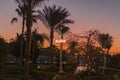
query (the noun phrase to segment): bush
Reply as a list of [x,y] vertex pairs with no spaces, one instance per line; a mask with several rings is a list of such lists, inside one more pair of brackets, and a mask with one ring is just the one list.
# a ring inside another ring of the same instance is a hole
[[41,71],[37,72],[34,74],[35,80],[52,80],[56,74],[55,72],[48,72]]

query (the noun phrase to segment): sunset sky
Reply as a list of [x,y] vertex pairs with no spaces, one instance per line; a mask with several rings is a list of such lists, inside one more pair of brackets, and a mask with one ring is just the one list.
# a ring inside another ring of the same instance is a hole
[[[69,25],[73,33],[81,33],[85,31],[87,31],[91,29],[98,29],[100,32],[105,33],[109,33],[112,37],[113,35],[114,41],[113,46],[111,50],[111,52],[120,52],[120,0],[51,0],[44,4],[49,5],[53,5],[53,4],[67,8],[67,9],[71,14],[69,18],[70,19],[74,20],[76,22],[73,24]],[[6,39],[9,40],[10,38],[14,38],[16,33],[20,33],[21,31],[21,22],[19,19],[19,23],[16,23],[12,25],[11,24],[10,22],[12,18],[17,16],[17,15],[15,11],[16,7],[17,7],[14,1],[15,0],[0,0],[0,35]],[[34,26],[38,27],[39,33],[48,32],[49,32],[48,29],[44,28],[43,24],[39,24],[41,23],[37,24]]]

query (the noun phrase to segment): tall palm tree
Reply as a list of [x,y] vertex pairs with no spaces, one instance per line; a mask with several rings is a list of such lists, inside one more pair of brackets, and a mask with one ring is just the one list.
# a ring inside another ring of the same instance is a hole
[[23,80],[29,80],[29,64],[30,58],[31,52],[30,54],[31,50],[31,42],[32,38],[31,40],[32,33],[31,35],[31,29],[33,24],[33,20],[31,19],[33,19],[32,15],[32,11],[34,11],[36,7],[40,4],[42,4],[40,3],[46,0],[16,0],[14,1],[18,4],[25,5],[26,7],[26,25],[27,31],[26,44],[26,52],[25,50],[26,55],[24,69],[24,73]]
[[39,15],[39,18],[43,23],[50,31],[50,48],[51,58],[50,62],[52,66],[53,64],[53,50],[52,52],[53,41],[55,28],[62,24],[63,25],[71,23],[73,23],[73,21],[69,19],[66,18],[71,15],[69,13],[66,9],[67,8],[58,7],[55,5],[52,7],[48,6],[48,8],[46,5],[42,11],[38,11]]
[[[22,66],[22,61],[23,47],[23,39],[24,27],[25,23],[26,11],[26,6],[24,5],[18,5],[18,7],[15,11],[17,12],[18,16],[22,17],[22,29],[21,38],[21,42],[20,47],[21,45],[20,50],[20,63]],[[18,21],[17,17],[14,17],[11,21],[11,23],[16,22]]]
[[[106,62],[105,50],[108,49],[108,52],[112,46],[113,38],[113,37],[108,34],[109,33],[103,34],[99,33],[97,36],[97,40],[101,47],[103,52],[103,66],[105,69],[106,65],[105,66]],[[104,68],[103,70],[103,76],[104,74]]]
[[[18,8],[15,10],[20,18],[21,16],[22,18],[22,28],[21,37],[20,50],[20,63],[22,66],[22,63],[23,61],[22,62],[23,58],[22,60],[23,48],[23,38],[25,25],[26,19],[26,9],[27,9],[26,5],[22,5],[24,4],[20,5],[22,4],[18,4]],[[32,11],[32,15],[33,19],[32,19],[34,23],[37,23],[37,17],[34,13],[36,12],[34,11]],[[17,17],[13,17],[15,18],[12,18],[11,23],[18,22],[18,18]]]
[[[70,28],[66,26],[62,25],[59,25],[61,26],[56,29],[56,30],[59,35],[60,35],[62,40],[63,40],[63,35],[68,32]],[[60,74],[64,73],[62,63],[63,63],[62,60],[62,55],[63,43],[61,41],[60,46],[60,67],[59,72]]]

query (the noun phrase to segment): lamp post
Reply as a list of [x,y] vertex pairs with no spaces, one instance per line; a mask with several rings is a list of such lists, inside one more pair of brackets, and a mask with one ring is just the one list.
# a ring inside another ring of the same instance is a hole
[[57,73],[61,74],[64,74],[63,67],[62,62],[63,64],[62,59],[62,55],[63,43],[65,43],[67,41],[63,39],[59,39],[61,40],[56,40],[56,43],[60,43],[60,57],[59,55],[60,59],[59,68],[59,72]]
[[75,63],[79,62],[78,61],[78,53],[75,53]]

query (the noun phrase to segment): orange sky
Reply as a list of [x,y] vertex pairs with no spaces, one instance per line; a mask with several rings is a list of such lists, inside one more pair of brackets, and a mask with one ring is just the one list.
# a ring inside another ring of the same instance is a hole
[[[45,4],[50,5],[56,4],[56,5],[64,7],[68,9],[68,10],[71,14],[69,18],[75,21],[75,23],[70,25],[71,31],[74,33],[81,33],[85,31],[87,31],[91,29],[98,29],[100,32],[105,33],[109,33],[112,37],[113,35],[114,41],[112,49],[111,47],[111,52],[120,52],[120,0],[63,0],[65,1],[57,0],[51,0]],[[11,38],[15,37],[16,33],[20,33],[21,31],[21,20],[19,20],[19,22],[12,25],[10,24],[11,18],[16,17],[17,15],[15,12],[16,6],[14,2],[14,0],[0,0],[0,11],[1,9],[0,16],[0,35],[4,37],[5,39],[9,40]],[[44,25],[40,24],[38,24],[34,26],[38,27],[39,33],[43,33],[43,32],[47,33],[49,32],[48,29],[45,28]]]

